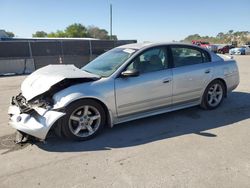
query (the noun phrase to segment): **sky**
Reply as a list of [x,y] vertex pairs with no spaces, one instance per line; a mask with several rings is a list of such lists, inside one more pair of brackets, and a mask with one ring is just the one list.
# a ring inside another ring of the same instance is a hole
[[109,31],[109,6],[112,2],[113,10],[113,34],[117,35],[119,39],[136,39],[139,41],[150,41],[154,42],[180,40],[191,34],[196,34],[214,36],[220,32],[226,32],[231,29],[235,31],[250,31],[250,0],[0,0],[0,29],[2,29],[13,32],[19,37],[31,37],[34,32],[42,30],[48,32],[65,29],[69,25],[75,23],[80,23],[86,26],[94,25]]

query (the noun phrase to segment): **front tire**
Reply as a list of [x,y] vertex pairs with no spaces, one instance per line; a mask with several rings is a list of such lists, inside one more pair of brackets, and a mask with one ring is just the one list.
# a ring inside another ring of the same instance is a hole
[[217,108],[222,102],[224,98],[226,90],[226,89],[222,81],[218,80],[214,80],[208,85],[203,95],[201,106],[202,108],[210,110]]
[[94,137],[101,131],[104,126],[106,120],[105,113],[105,112],[102,106],[97,102],[93,100],[78,100],[67,106],[66,111],[66,115],[65,115],[63,120],[62,121],[62,130],[64,134],[67,138],[72,140],[81,141],[88,140]]

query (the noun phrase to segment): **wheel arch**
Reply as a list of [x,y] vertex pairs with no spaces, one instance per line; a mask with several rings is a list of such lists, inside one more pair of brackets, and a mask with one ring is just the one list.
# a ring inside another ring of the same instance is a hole
[[212,80],[207,86],[212,82],[217,80],[222,82],[224,87],[224,97],[227,97],[227,85],[225,80],[221,78],[216,78]]
[[69,105],[77,101],[82,100],[91,100],[96,102],[100,104],[104,110],[105,111],[106,119],[105,126],[109,126],[111,127],[113,126],[113,122],[112,119],[113,121],[112,113],[108,108],[106,104],[101,100],[97,98],[93,97],[80,97],[76,99],[69,102],[64,108],[65,108]]
[[219,81],[223,84],[224,94],[224,96],[222,97],[226,98],[227,96],[227,86],[226,82],[223,78],[217,77],[219,78],[215,78],[211,80],[211,81],[207,83],[206,87],[205,87],[200,99],[200,106],[205,109],[207,109],[207,108],[204,103],[204,96],[208,87],[212,82]]
[[[112,113],[108,108],[106,104],[101,100],[97,98],[91,97],[80,97],[73,100],[72,100],[66,104],[62,109],[61,107],[59,111],[64,111],[65,108],[75,102],[81,100],[91,100],[96,102],[100,104],[104,110],[105,111],[106,119],[105,126],[113,127],[113,117]],[[50,131],[54,130],[55,134],[60,137],[64,136],[62,130],[62,125],[61,120],[62,122],[62,117],[56,121],[50,129],[49,131]]]
[[202,93],[202,97],[201,100],[202,100],[204,93],[206,89],[209,85],[211,83],[217,80],[221,81],[223,83],[224,89],[224,97],[227,97],[227,86],[226,82],[223,78],[217,77],[219,78],[215,78],[210,81],[206,84],[206,86],[203,91]]
[[108,108],[106,104],[101,100],[96,98],[88,97],[86,98],[81,98],[81,100],[91,100],[95,101],[100,104],[103,108],[105,112],[106,118],[105,126],[107,126],[112,127],[113,123],[111,120],[112,120],[111,113]]

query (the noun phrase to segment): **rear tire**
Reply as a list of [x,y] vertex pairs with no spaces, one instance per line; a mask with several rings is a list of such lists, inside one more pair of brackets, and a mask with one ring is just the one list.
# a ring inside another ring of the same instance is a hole
[[224,98],[226,91],[226,89],[222,81],[218,80],[214,80],[208,85],[203,95],[201,106],[201,107],[205,109],[210,110],[217,108],[222,102]]
[[62,120],[62,131],[67,138],[72,140],[81,141],[88,140],[96,136],[102,129],[103,128],[106,121],[105,112],[102,106],[97,102],[93,100],[85,99],[87,100],[79,100],[72,103],[66,107],[66,114]]

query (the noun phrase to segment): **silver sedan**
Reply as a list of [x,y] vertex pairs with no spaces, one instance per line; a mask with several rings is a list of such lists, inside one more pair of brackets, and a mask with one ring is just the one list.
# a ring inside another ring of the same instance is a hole
[[86,140],[91,138],[98,134],[102,129],[106,125],[112,126],[116,124],[163,113],[198,105],[205,109],[211,110],[218,107],[229,92],[235,89],[239,83],[239,74],[236,62],[232,59],[224,59],[209,51],[196,46],[176,43],[162,43],[158,44],[148,43],[142,44],[131,44],[115,48],[100,56],[85,66],[81,70],[71,65],[50,65],[36,71],[27,77],[22,84],[20,94],[12,98],[11,106],[9,108],[10,124],[24,136],[31,135],[44,141],[50,129],[55,129],[58,134],[63,135],[70,139],[77,140]]

